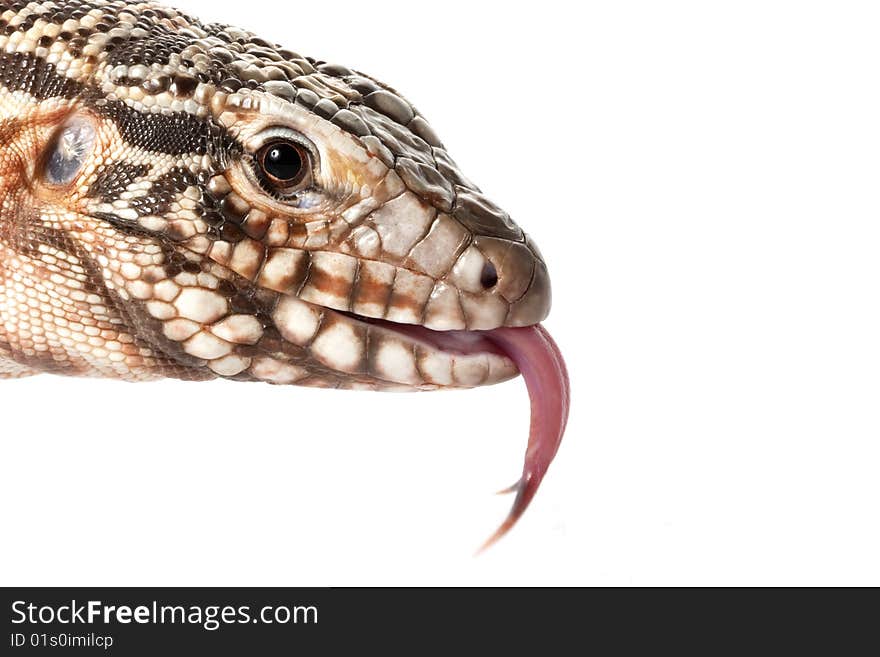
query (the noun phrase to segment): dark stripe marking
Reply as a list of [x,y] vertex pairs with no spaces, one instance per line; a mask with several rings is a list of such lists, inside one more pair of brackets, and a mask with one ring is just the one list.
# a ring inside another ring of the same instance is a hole
[[96,178],[90,187],[87,194],[88,198],[97,198],[110,204],[122,194],[132,182],[150,172],[151,164],[133,164],[126,162],[117,162],[106,167]]
[[43,59],[29,53],[11,53],[1,52],[0,57],[0,85],[4,86],[8,91],[23,91],[29,93],[39,100],[43,100],[54,97],[59,97],[71,99],[82,93],[84,87],[78,82],[58,74],[55,65],[48,63]]

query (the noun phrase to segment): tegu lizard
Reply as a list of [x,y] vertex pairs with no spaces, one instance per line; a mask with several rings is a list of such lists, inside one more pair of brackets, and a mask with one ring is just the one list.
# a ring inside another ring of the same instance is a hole
[[460,171],[425,118],[393,88],[355,70],[305,57],[232,26],[203,23],[183,12],[146,2],[111,0],[2,0],[0,18],[0,379],[46,372],[141,381],[166,377],[190,380],[226,379],[366,390],[425,390],[489,385],[523,373],[532,396],[532,427],[526,461],[511,514],[493,538],[503,534],[527,507],[561,441],[568,410],[568,380],[560,353],[539,323],[549,313],[550,287],[546,264],[528,236]]

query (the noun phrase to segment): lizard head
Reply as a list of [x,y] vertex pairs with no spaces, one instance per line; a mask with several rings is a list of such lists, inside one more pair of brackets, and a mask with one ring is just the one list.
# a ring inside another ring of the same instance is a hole
[[324,387],[386,390],[470,387],[498,382],[523,373],[532,397],[531,439],[514,509],[495,537],[504,533],[528,505],[559,445],[567,416],[568,384],[561,355],[539,323],[550,310],[550,288],[546,265],[531,240],[459,170],[424,117],[397,92],[363,73],[300,56],[235,27],[202,23],[186,14],[146,2],[96,0],[4,1],[0,5],[0,378],[48,372],[139,380],[166,377],[193,379],[225,378]]
[[[128,378],[218,376],[318,386],[386,389],[464,387],[496,382],[517,375],[516,365],[480,330],[537,324],[549,311],[550,291],[546,266],[528,237],[460,172],[425,119],[398,93],[362,73],[305,58],[230,26],[204,25],[180,12],[153,5],[96,1],[35,4],[3,3],[0,67],[5,83],[0,94],[1,284],[6,293],[4,356],[23,368]],[[22,276],[48,297],[63,299],[62,307],[38,299],[40,319],[13,310],[14,281]]]

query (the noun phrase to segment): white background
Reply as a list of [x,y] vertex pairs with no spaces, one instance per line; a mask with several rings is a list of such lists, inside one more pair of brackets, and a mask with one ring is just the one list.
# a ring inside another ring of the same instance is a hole
[[504,516],[510,500],[491,494],[517,477],[526,441],[529,405],[522,380],[471,392],[414,395],[346,393],[225,382],[129,384],[44,377],[0,383],[0,499],[2,503],[0,578],[3,584],[188,585],[519,584],[880,584],[880,396],[879,244],[880,110],[878,15],[871,4],[792,2],[435,3],[178,0],[180,6],[206,19],[238,24],[308,55],[366,70],[401,90],[425,113],[465,172],[534,236],[551,266],[556,303],[547,324],[568,359],[574,398],[568,435],[532,507],[508,538],[478,559],[472,552]]

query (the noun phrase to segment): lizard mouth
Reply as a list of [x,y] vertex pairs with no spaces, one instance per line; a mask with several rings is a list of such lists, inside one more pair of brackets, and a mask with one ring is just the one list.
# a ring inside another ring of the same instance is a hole
[[421,325],[401,323],[378,318],[374,318],[343,311],[336,311],[341,315],[402,336],[412,341],[449,354],[465,356],[484,353],[497,355],[503,357],[508,354],[487,335],[492,331],[462,330],[439,330],[431,329]]
[[[505,348],[493,339],[493,331],[467,330],[437,330],[416,324],[401,323],[340,310],[320,308],[323,315],[322,328],[315,340],[321,340],[325,332],[349,332],[363,356],[354,367],[358,370],[340,387],[361,388],[391,391],[453,389],[468,388],[490,385],[512,379],[520,373],[520,368]],[[324,358],[324,363],[344,374],[346,365],[336,361],[339,350],[333,343]],[[320,352],[323,345],[312,342],[312,351]],[[358,374],[367,374],[366,379]]]

